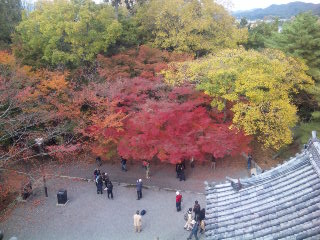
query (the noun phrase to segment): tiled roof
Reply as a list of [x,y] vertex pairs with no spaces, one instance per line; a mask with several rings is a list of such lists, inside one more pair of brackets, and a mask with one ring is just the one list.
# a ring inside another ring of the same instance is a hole
[[[320,142],[317,138],[309,143],[308,148],[285,163],[261,174],[247,179],[240,179],[242,189],[238,190],[229,181],[223,184],[206,183],[206,198],[207,202],[206,213],[206,239],[210,240],[219,239],[314,239],[320,240]],[[238,184],[238,179],[233,181]]]

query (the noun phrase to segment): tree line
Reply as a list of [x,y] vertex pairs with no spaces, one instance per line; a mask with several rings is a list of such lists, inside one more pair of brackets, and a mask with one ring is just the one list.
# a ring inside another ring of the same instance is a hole
[[278,32],[278,22],[261,22],[252,27],[245,20],[239,24],[222,5],[210,0],[111,0],[98,4],[91,0],[69,0],[37,1],[32,10],[22,10],[21,1],[1,1],[0,22],[0,40],[3,49],[0,53],[0,158],[1,166],[8,166],[23,160],[31,161],[40,154],[35,139],[40,137],[44,139],[45,154],[61,161],[88,151],[109,160],[118,155],[135,160],[150,160],[154,158],[173,163],[189,157],[203,162],[211,155],[218,158],[250,151],[250,141],[259,141],[264,148],[276,150],[291,143],[296,135],[302,137],[311,128],[319,128],[319,98],[320,30],[319,19],[311,13],[303,13],[283,25],[282,31]]

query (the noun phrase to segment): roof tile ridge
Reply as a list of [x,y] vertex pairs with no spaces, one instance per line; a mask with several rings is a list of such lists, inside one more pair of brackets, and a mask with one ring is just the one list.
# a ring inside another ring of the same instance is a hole
[[308,149],[310,162],[311,164],[320,179],[320,143],[319,139],[315,139],[309,144]]

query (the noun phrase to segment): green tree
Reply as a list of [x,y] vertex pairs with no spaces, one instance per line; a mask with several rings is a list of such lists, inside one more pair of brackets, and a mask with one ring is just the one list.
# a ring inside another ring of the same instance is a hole
[[242,18],[241,19],[239,24],[240,26],[240,28],[244,28],[247,27],[248,23],[247,19],[244,17]]
[[309,71],[308,72],[312,77],[318,81],[320,81],[320,25],[319,18],[310,12],[298,14],[293,21],[284,24],[283,28],[281,33],[274,33],[270,41],[267,41],[267,46],[274,48],[279,49],[292,56],[297,57],[304,59],[309,67]]
[[106,51],[117,42],[122,33],[122,26],[115,18],[114,10],[109,4],[97,4],[90,0],[75,0],[71,1],[65,0],[57,0],[55,1],[41,1],[36,4],[35,10],[28,15],[23,15],[22,21],[17,27],[17,31],[15,35],[15,54],[22,59],[24,64],[32,65],[37,67],[45,65],[74,67],[85,63],[94,61],[97,54],[102,51]]
[[234,48],[238,44],[246,41],[247,33],[247,29],[238,29],[234,19],[222,6],[210,0],[192,0],[188,1],[182,0],[152,0],[142,5],[137,11],[136,17],[141,33],[145,40],[151,42],[154,46],[162,49],[193,53],[198,57],[209,52],[214,52],[225,47]]
[[1,45],[10,44],[11,42],[11,35],[14,31],[15,27],[21,20],[21,12],[22,8],[21,4],[21,0],[0,0],[0,48],[2,46]]
[[279,21],[280,20],[276,19],[270,23],[263,21],[258,22],[254,25],[250,25],[249,28],[249,32],[248,41],[245,45],[247,49],[261,49],[266,47],[265,43],[272,35],[272,34],[277,32],[278,30],[279,25]]
[[286,54],[303,59],[309,68],[308,73],[315,81],[315,86],[307,89],[296,97],[296,99],[299,104],[299,115],[305,122],[300,125],[301,129],[297,128],[297,137],[303,142],[304,142],[307,135],[309,137],[310,133],[306,135],[304,129],[308,129],[318,124],[314,117],[318,113],[319,115],[320,105],[320,25],[319,18],[310,12],[306,12],[298,15],[294,20],[285,24],[281,33],[274,33],[271,39],[266,42],[268,46],[279,49],[285,52]]
[[244,131],[247,135],[255,135],[259,141],[263,143],[265,147],[269,147],[277,149],[284,145],[291,143],[292,139],[291,127],[294,127],[298,120],[296,113],[297,109],[292,102],[292,94],[313,84],[312,79],[304,72],[308,69],[304,63],[291,57],[287,57],[282,51],[265,49],[262,53],[253,50],[247,51],[243,49],[236,49],[234,50],[224,50],[216,54],[200,60],[182,63],[173,64],[165,74],[166,81],[171,84],[179,84],[185,81],[195,82],[198,89],[202,90],[207,94],[213,97],[212,106],[225,111],[227,110],[227,106],[232,106],[233,115],[233,126]]

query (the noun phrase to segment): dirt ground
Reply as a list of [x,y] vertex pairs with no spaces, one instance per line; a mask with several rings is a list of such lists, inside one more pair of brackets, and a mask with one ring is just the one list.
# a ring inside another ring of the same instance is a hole
[[[196,184],[193,186],[186,184],[185,189],[193,190],[202,186],[204,180],[220,181],[224,181],[226,176],[235,178],[240,177],[245,177],[246,173],[246,159],[242,156],[237,157],[227,157],[223,159],[218,159],[216,167],[217,171],[212,176],[210,168],[210,163],[196,163],[196,167],[194,171],[188,170],[187,175],[195,180]],[[261,168],[267,170],[279,164],[293,156],[300,151],[300,147],[296,142],[280,152],[279,156],[275,157],[277,153],[270,150],[263,150],[261,144],[253,142],[252,147],[253,151],[252,152],[253,158]],[[48,174],[61,174],[84,177],[91,177],[92,168],[95,167],[94,157],[91,157],[88,162],[88,158],[79,157],[79,158],[70,162],[71,168],[64,164],[60,165],[53,161],[44,168],[47,175]],[[107,163],[106,171],[110,171],[114,172],[113,177],[117,179],[120,182],[131,182],[144,173],[139,163],[134,163],[128,162],[128,167],[132,166],[132,171],[137,171],[137,174],[130,175],[121,175],[118,168],[118,162],[114,161]],[[18,181],[16,181],[9,186],[11,192],[4,198],[0,199],[0,211],[1,215],[4,215],[3,210],[19,196],[21,189],[21,182],[26,180],[26,176],[22,177],[12,171],[10,174],[17,176]],[[163,187],[169,184],[166,180],[174,174],[174,165],[165,164],[157,162],[152,165],[151,173],[152,172],[160,171],[158,178],[163,180],[154,184],[158,184]],[[30,164],[29,166],[25,166],[26,162],[14,167],[13,170],[25,172],[27,171],[36,179],[41,178],[41,173],[38,168],[32,167],[37,165],[37,163]],[[0,172],[2,175],[2,179],[6,179],[9,177],[3,174],[5,172]],[[164,171],[169,171],[170,173],[166,175]]]

